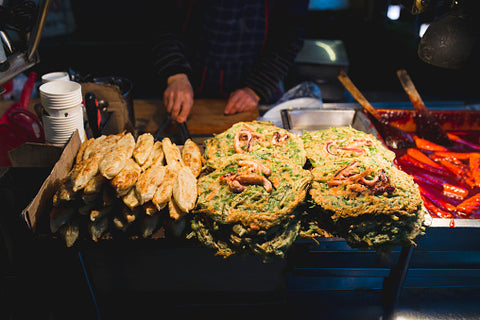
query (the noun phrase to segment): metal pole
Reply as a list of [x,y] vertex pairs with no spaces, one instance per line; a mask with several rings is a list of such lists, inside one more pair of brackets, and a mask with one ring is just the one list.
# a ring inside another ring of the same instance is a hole
[[52,0],[44,0],[38,15],[36,22],[36,24],[33,29],[28,48],[27,55],[28,60],[31,60],[34,56],[40,42],[41,37],[46,20],[48,11],[51,1]]
[[95,308],[96,314],[96,319],[100,320],[101,318],[101,313],[98,304],[93,287],[91,283],[90,278],[87,271],[83,257],[80,250],[79,252],[78,250],[78,256],[82,270],[84,274],[87,285]]
[[383,292],[384,312],[384,316],[382,320],[389,320],[393,319],[395,308],[397,305],[400,294],[403,287],[408,270],[411,258],[415,247],[411,245],[407,247],[402,247],[396,266],[392,268],[390,273],[388,277],[384,279]]

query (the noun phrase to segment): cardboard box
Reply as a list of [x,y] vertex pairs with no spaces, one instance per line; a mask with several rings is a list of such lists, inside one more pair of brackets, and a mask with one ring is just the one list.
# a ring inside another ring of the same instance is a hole
[[50,174],[43,183],[37,194],[27,207],[23,210],[21,214],[30,229],[34,232],[36,232],[38,222],[42,214],[45,214],[46,209],[62,179],[66,177],[73,165],[74,160],[81,143],[79,132],[76,131],[71,138],[63,150],[58,160],[54,166]]

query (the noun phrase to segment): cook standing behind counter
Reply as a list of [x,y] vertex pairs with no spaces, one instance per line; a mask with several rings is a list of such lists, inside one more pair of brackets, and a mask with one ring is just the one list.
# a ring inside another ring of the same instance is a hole
[[172,120],[181,123],[186,121],[193,105],[193,98],[226,98],[227,102],[224,111],[225,115],[254,110],[260,104],[273,104],[282,94],[279,84],[287,74],[303,44],[304,24],[308,9],[308,0],[256,1],[224,0],[222,1],[168,1],[158,13],[162,16],[155,20],[153,44],[154,68],[161,82],[163,94],[163,102]]

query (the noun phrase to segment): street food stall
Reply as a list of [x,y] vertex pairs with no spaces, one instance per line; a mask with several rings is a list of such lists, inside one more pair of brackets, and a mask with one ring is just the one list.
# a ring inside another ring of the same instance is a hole
[[[186,123],[172,122],[161,98],[136,98],[132,92],[135,82],[123,77],[82,78],[70,72],[67,80],[47,81],[44,76],[35,91],[36,72],[29,73],[19,101],[1,100],[0,106],[2,142],[0,174],[0,195],[7,211],[0,216],[0,268],[2,275],[0,297],[6,296],[9,312],[25,318],[46,315],[52,318],[86,318],[143,317],[154,312],[178,312],[189,316],[214,312],[227,316],[234,311],[255,314],[265,310],[274,315],[318,315],[328,318],[355,318],[373,318],[394,319],[402,310],[402,301],[415,302],[420,291],[433,288],[475,289],[480,273],[479,223],[480,153],[480,114],[475,103],[423,100],[404,68],[397,71],[398,80],[406,100],[369,102],[347,75],[347,65],[329,65],[328,86],[345,95],[343,101],[329,102],[320,98],[292,98],[274,106],[262,105],[256,110],[229,115],[224,115],[225,99],[196,99]],[[23,67],[0,73],[6,81],[37,63],[35,37],[28,53],[12,57]],[[467,307],[459,306],[454,312],[478,316]],[[345,303],[352,306],[351,310],[340,310]],[[321,41],[326,46],[339,41]],[[24,302],[32,307],[21,311]],[[305,65],[297,70],[314,70]],[[428,59],[423,42],[423,58]]]

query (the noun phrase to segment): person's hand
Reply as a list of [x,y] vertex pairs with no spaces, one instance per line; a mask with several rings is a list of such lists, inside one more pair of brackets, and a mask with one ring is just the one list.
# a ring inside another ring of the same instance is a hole
[[256,109],[258,105],[260,99],[256,93],[251,89],[246,87],[244,88],[238,89],[232,92],[229,97],[226,105],[224,110],[224,114],[228,115],[243,112],[250,111]]
[[180,123],[185,122],[190,112],[193,105],[193,89],[191,84],[186,74],[175,74],[177,75],[170,76],[167,80],[167,87],[163,95],[163,101],[167,111],[170,115],[171,119],[175,121]]

